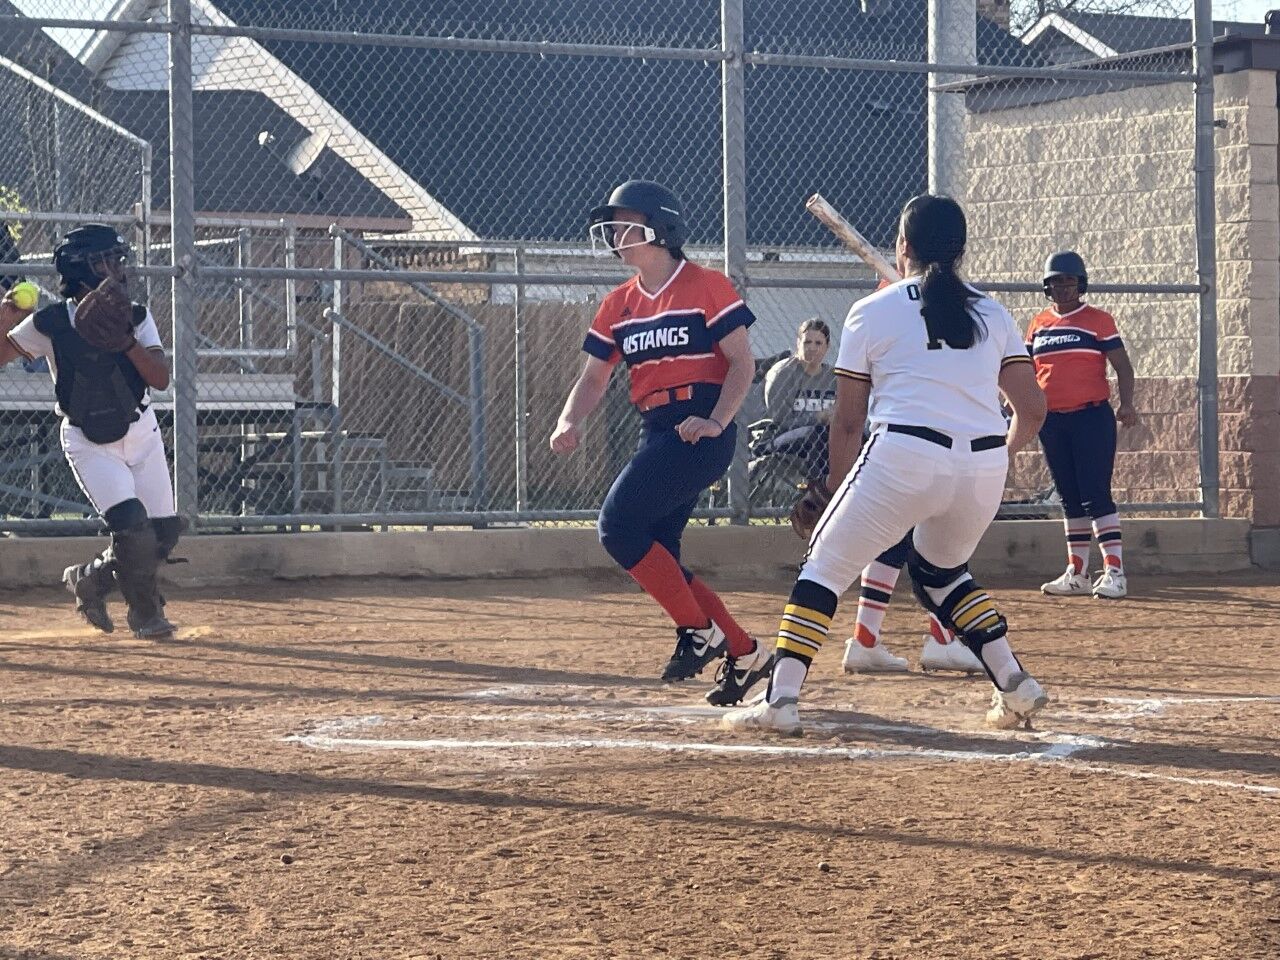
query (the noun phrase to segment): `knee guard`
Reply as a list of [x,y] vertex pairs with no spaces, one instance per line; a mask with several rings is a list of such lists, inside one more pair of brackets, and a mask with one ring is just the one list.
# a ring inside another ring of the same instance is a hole
[[[920,556],[913,546],[909,553],[907,562],[915,596],[925,609],[937,616],[944,625],[959,635],[963,642],[981,659],[980,649],[985,643],[1004,637],[1007,632],[1007,621],[998,611],[990,597],[969,575],[967,564],[952,568],[937,567]],[[940,590],[954,585],[941,602],[935,602],[926,588]]]
[[907,560],[912,548],[912,534],[910,530],[899,543],[885,551],[876,558],[876,562],[901,570]]
[[113,535],[147,523],[148,517],[145,508],[140,500],[132,498],[123,501],[107,509],[103,514],[103,518]]
[[[169,560],[170,555],[188,526],[187,521],[182,516],[174,516],[152,518],[151,523],[156,536],[158,557],[161,562],[165,562]],[[172,561],[176,563],[184,561]]]

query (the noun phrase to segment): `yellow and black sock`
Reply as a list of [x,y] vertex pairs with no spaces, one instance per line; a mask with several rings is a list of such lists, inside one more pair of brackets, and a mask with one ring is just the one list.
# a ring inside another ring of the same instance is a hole
[[973,584],[971,588],[956,601],[950,612],[950,618],[955,625],[958,632],[969,634],[991,629],[1001,622],[1001,618],[990,596],[982,589]]
[[836,593],[812,581],[802,579],[796,582],[781,619],[776,646],[777,661],[770,684],[769,699],[772,703],[780,697],[798,698],[808,667],[826,639],[838,602]]

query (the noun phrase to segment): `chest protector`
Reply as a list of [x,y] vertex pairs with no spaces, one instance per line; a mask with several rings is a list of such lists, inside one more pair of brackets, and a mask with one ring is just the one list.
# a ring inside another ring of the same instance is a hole
[[[146,383],[125,354],[102,351],[93,347],[77,333],[71,323],[67,306],[65,302],[51,305],[39,311],[34,318],[34,327],[52,342],[56,367],[55,392],[60,410],[70,423],[79,428],[90,441],[97,444],[112,443],[124,437],[132,423],[138,420],[147,389]],[[133,303],[132,323],[136,329],[146,318],[146,307]]]

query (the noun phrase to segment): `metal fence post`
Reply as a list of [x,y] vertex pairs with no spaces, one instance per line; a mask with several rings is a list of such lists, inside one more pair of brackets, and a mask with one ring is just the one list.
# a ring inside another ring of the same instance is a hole
[[514,253],[514,265],[516,276],[514,309],[515,415],[515,455],[516,477],[515,510],[520,511],[527,508],[528,467],[527,462],[527,373],[525,363],[524,320],[524,285],[522,279],[525,268],[525,256],[523,248],[517,247]]
[[[940,83],[962,79],[930,72],[927,76],[928,172],[929,193],[958,196],[963,189],[965,153],[965,94],[939,92],[934,88]],[[937,64],[976,63],[976,0],[928,0],[928,60]]]
[[[331,400],[330,433],[333,486],[333,511],[340,514],[343,508],[342,475],[341,373],[342,331],[341,324],[335,320],[331,325],[330,335],[331,339]],[[342,317],[344,308],[344,281],[335,277],[333,287],[332,303],[335,317]],[[333,240],[334,269],[339,270],[343,269],[345,256],[342,235],[334,235]]]
[[[237,285],[238,331],[238,341],[241,349],[251,349],[254,345],[253,299],[246,284],[242,282]],[[237,267],[242,268],[254,265],[253,256],[252,233],[248,228],[240,228],[237,232],[237,242],[236,261]],[[245,357],[240,360],[241,373],[254,373],[255,365],[251,358]]]
[[194,525],[199,508],[198,479],[197,355],[198,316],[194,272],[196,268],[194,180],[194,152],[192,44],[190,0],[168,0],[168,19],[177,28],[168,35],[169,85],[171,232],[173,265],[182,271],[173,281],[172,305],[173,327],[173,389],[174,483],[178,513]]
[[1198,352],[1198,392],[1199,456],[1202,514],[1207,517],[1220,516],[1216,259],[1216,179],[1215,175],[1213,25],[1210,0],[1196,0],[1192,21],[1195,116],[1195,174],[1197,253],[1197,275],[1202,287],[1199,299]]
[[[744,37],[744,0],[721,0],[722,32],[721,48],[724,55],[721,66],[722,84],[723,192],[724,270],[744,297],[747,289],[747,223],[745,141],[745,65],[743,57]],[[739,443],[728,475],[728,494],[735,524],[747,524],[750,515],[745,444]]]
[[[148,142],[143,142],[140,147],[140,172],[141,176],[140,193],[141,198],[138,213],[140,223],[139,244],[139,260],[145,266],[150,266],[152,261],[151,251],[152,204],[153,156],[152,145]],[[151,301],[152,278],[148,275],[145,279],[145,286],[147,301]]]
[[[288,350],[292,353],[296,349],[297,313],[297,281],[293,279],[286,279],[284,286],[286,333],[286,342]],[[295,223],[282,221],[284,232],[284,266],[291,270],[297,267],[297,227]]]

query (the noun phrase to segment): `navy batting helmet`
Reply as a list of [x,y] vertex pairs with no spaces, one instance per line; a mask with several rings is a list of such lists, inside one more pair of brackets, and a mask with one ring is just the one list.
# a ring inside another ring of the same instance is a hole
[[646,240],[678,254],[689,237],[679,198],[669,189],[653,181],[631,180],[616,187],[610,194],[605,203],[593,209],[589,215],[589,231],[612,247],[612,233],[606,229],[614,222],[617,210],[627,210],[643,214],[652,236]]
[[1088,284],[1087,270],[1083,258],[1077,253],[1073,251],[1059,251],[1050,255],[1046,261],[1043,278],[1045,295],[1049,296],[1049,280],[1054,277],[1061,276],[1072,276],[1078,278],[1080,295],[1087,292]]
[[67,284],[75,285],[81,283],[94,288],[111,273],[113,267],[121,266],[128,261],[131,251],[129,244],[113,227],[98,223],[87,223],[72,230],[54,247],[53,262],[59,275]]

